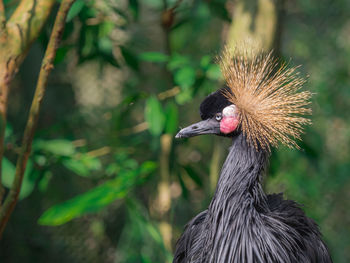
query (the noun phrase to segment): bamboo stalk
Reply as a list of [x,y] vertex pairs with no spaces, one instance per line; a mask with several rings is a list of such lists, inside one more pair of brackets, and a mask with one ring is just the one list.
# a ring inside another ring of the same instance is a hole
[[171,197],[170,182],[171,180],[169,168],[169,157],[171,149],[173,136],[169,134],[163,134],[160,139],[161,141],[160,169],[160,181],[158,185],[158,198],[157,196],[158,211],[161,221],[159,225],[160,230],[164,243],[165,247],[171,252],[172,232],[172,227],[169,221],[169,211],[171,207]]

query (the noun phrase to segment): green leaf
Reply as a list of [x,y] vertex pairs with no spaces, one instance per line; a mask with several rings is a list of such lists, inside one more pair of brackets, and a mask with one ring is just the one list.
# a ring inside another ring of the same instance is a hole
[[[35,184],[35,180],[33,180],[30,176],[33,166],[31,160],[28,160],[26,168],[22,182],[21,191],[20,189],[19,199],[21,200],[25,198],[30,195],[34,188]],[[15,174],[16,167],[15,169],[15,167],[7,158],[3,157],[2,164],[2,182],[4,186],[10,189],[12,186]]]
[[66,159],[62,161],[62,164],[68,169],[79,175],[84,177],[89,176],[91,171],[100,169],[101,167],[101,163],[99,159],[94,157],[92,157],[86,154],[80,154],[79,156],[75,156],[75,158]]
[[202,57],[200,62],[200,66],[205,70],[209,67],[211,61],[211,57],[208,55],[206,55]]
[[139,63],[138,59],[134,54],[132,51],[125,47],[121,46],[120,45],[121,52],[125,61],[132,69],[137,70],[139,69]]
[[216,80],[214,81],[221,79],[222,77],[221,71],[219,66],[215,64],[211,64],[208,68],[207,72],[206,73],[207,78],[211,79],[212,80]]
[[135,159],[130,158],[128,154],[122,151],[117,151],[119,152],[115,154],[115,161],[112,162],[105,167],[104,166],[104,170],[108,176],[110,176],[118,174],[120,171],[125,170],[132,170],[137,169],[138,165],[139,165]]
[[162,106],[156,97],[152,96],[146,101],[145,114],[145,120],[147,121],[149,128],[150,133],[155,136],[159,136],[162,132],[164,128],[165,121],[165,117],[163,111]]
[[67,22],[71,21],[74,17],[78,15],[83,8],[85,4],[84,1],[85,0],[76,0],[71,7],[67,15],[67,19],[66,20]]
[[94,33],[90,28],[87,28],[81,32],[83,36],[81,40],[81,56],[85,57],[86,56],[90,56],[93,52],[95,47],[94,45],[96,38],[95,34]]
[[67,140],[59,139],[55,139],[57,140],[36,140],[33,144],[33,148],[36,150],[40,150],[48,152],[55,155],[62,156],[72,156],[75,152],[75,147],[72,143],[71,141]]
[[[149,216],[148,211],[137,199],[130,198],[126,198],[125,202],[127,207],[128,215],[128,235],[137,235],[137,240],[147,240],[147,246],[150,246],[157,250],[157,254],[158,258],[164,258],[163,262],[172,262],[172,253],[165,247],[163,239],[160,231],[158,227],[159,224],[151,219]],[[149,257],[153,259],[148,260],[149,256],[147,252],[142,251],[142,259],[137,260],[133,257],[128,259],[127,262],[156,262],[153,257]],[[129,251],[132,253],[132,249]]]
[[146,223],[146,229],[150,236],[158,243],[162,243],[163,241],[162,237],[160,233],[157,228],[155,228],[152,224],[148,223],[147,225]]
[[70,48],[65,47],[61,47],[57,49],[56,55],[54,60],[54,64],[57,64],[63,61],[64,60],[69,49]]
[[165,128],[165,132],[168,133],[172,134],[176,132],[178,129],[178,110],[175,104],[173,103],[171,103],[167,105],[166,110],[166,115]]
[[84,193],[62,203],[54,206],[45,211],[39,219],[38,224],[45,225],[55,226],[63,224],[77,217],[90,213],[97,212],[114,201],[125,197],[135,184],[137,184],[139,178],[152,171],[155,167],[154,163],[146,162],[141,166],[139,168],[132,171],[126,171],[122,172],[114,179],[106,182]]
[[141,233],[144,234],[148,234],[160,247],[164,248],[164,245],[162,237],[159,230],[149,219],[144,216],[145,212],[141,211],[144,210],[144,209],[141,204],[136,201],[137,200],[132,200],[128,199],[127,201],[129,216],[133,222],[134,221],[137,224],[140,229],[141,230],[145,230]]
[[36,154],[32,157],[34,158],[34,162],[40,166],[45,166],[47,164],[48,160],[46,156],[44,155]]
[[173,71],[177,69],[181,68],[190,64],[190,60],[189,57],[176,54],[174,54],[170,59],[167,65],[167,68],[171,71]]
[[197,173],[192,167],[188,166],[184,166],[184,168],[191,179],[199,186],[203,186],[202,180],[201,179]]
[[65,167],[78,175],[83,176],[85,176],[84,177],[89,175],[89,170],[80,160],[74,159],[65,159],[67,160],[63,160],[62,163]]
[[99,25],[99,29],[98,36],[99,38],[108,37],[112,31],[116,27],[115,23],[108,21],[106,21],[100,24]]
[[141,165],[140,170],[141,175],[143,175],[148,174],[152,172],[157,168],[157,164],[155,162],[151,161],[146,161]]
[[101,169],[102,165],[100,159],[96,158],[98,157],[93,157],[87,154],[81,154],[80,157],[82,162],[91,170],[97,170]]
[[26,168],[22,182],[21,191],[20,189],[19,199],[21,200],[29,196],[32,192],[34,190],[36,178],[31,178],[30,175],[34,172],[35,174],[35,171],[33,171],[33,163],[30,161],[32,160],[28,160],[26,167]]
[[7,123],[5,130],[5,140],[13,134],[13,129],[11,125]]
[[189,66],[185,66],[177,71],[174,76],[174,79],[176,83],[177,84],[183,88],[187,88],[191,86],[195,83],[196,78],[196,74],[195,70],[191,67]]
[[50,171],[46,171],[41,179],[38,184],[38,188],[40,192],[46,192],[47,189],[50,181],[52,177],[52,173]]
[[98,46],[99,50],[103,53],[108,54],[112,53],[113,46],[113,42],[112,41],[108,36],[103,37],[99,38],[98,42]]
[[7,158],[3,157],[2,162],[2,182],[5,187],[10,188],[12,185],[15,172],[15,167]]
[[123,198],[127,192],[127,187],[117,180],[112,180],[114,181],[109,181],[85,193],[63,203],[56,205],[45,211],[43,215],[39,219],[39,224],[44,225],[48,225],[55,226],[63,224],[71,220],[84,214],[98,211],[109,204],[117,199]]
[[181,105],[192,100],[193,93],[191,89],[186,89],[182,91],[177,95],[175,97],[176,102]]
[[168,56],[162,53],[158,52],[145,52],[140,55],[140,59],[145,61],[152,62],[167,62],[169,58]]
[[135,169],[138,165],[136,160],[132,159],[127,159],[123,162],[122,167],[125,169]]

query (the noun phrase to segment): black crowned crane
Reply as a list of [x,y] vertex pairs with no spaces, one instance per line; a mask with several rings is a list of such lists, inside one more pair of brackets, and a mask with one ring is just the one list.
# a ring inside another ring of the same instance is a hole
[[224,263],[277,262],[283,263],[306,262],[324,263],[332,261],[326,246],[322,240],[318,227],[312,219],[308,218],[296,202],[283,199],[282,194],[267,195],[262,189],[261,181],[268,162],[271,146],[276,147],[279,143],[298,148],[295,140],[300,138],[304,125],[311,122],[302,115],[312,113],[309,108],[311,93],[307,91],[300,91],[304,81],[296,72],[295,68],[288,69],[285,65],[280,66],[271,54],[265,55],[248,56],[248,52],[239,53],[226,51],[220,59],[221,68],[226,82],[225,87],[209,95],[200,105],[201,121],[183,129],[175,137],[184,138],[205,134],[215,134],[233,139],[232,144],[220,174],[215,193],[207,210],[200,213],[189,222],[177,243],[173,262],[189,262],[193,263],[216,262]]

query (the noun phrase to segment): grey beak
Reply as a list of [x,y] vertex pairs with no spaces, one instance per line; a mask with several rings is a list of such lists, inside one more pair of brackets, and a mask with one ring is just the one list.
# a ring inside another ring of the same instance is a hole
[[219,134],[220,132],[220,124],[216,120],[208,119],[207,119],[191,125],[187,127],[180,130],[175,137],[176,138],[186,138],[204,134]]

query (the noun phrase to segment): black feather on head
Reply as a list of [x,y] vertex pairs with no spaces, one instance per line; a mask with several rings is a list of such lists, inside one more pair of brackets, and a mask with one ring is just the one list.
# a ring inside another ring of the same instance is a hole
[[229,92],[231,91],[228,87],[224,87],[214,92],[207,96],[201,104],[200,107],[200,115],[202,120],[205,120],[214,117],[216,113],[220,112],[227,106],[231,104],[233,104],[224,96],[224,92],[225,90]]

